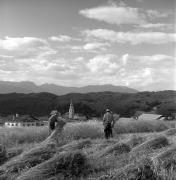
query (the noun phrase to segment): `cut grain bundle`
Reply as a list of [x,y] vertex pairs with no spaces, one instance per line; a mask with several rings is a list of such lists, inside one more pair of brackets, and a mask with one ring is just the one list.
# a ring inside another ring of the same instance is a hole
[[[8,176],[11,176],[11,174],[18,174],[26,169],[36,166],[36,165],[41,163],[51,158],[55,154],[56,150],[55,146],[49,144],[46,146],[40,146],[27,152],[22,153],[21,155],[17,156],[9,161],[5,164],[2,167],[1,165],[0,171],[4,173],[2,173],[2,177],[4,174]],[[1,175],[0,177],[1,179]]]
[[8,149],[7,154],[8,159],[9,159],[16,156],[21,154],[23,152],[23,148],[10,148],[12,149]]
[[131,139],[128,139],[125,143],[127,144],[132,148],[144,142],[146,138],[138,135],[133,135],[129,138]]
[[145,158],[139,161],[139,162],[134,164],[134,163],[129,164],[123,168],[118,169],[111,179],[112,180],[122,180],[126,179],[135,180],[159,180],[159,178],[156,172],[155,173],[155,168],[153,163],[150,158]]
[[94,157],[98,158],[109,155],[110,154],[114,153],[116,155],[118,154],[129,153],[131,150],[129,145],[124,143],[117,143],[112,145],[111,145],[100,151],[93,154]]
[[25,152],[11,160],[7,162],[7,163],[0,167],[0,173],[1,171],[0,178],[7,175],[7,177],[12,175],[12,174],[16,175],[20,173],[20,172],[35,166],[51,158],[56,152],[56,146],[63,145],[63,142],[58,142],[58,136],[59,138],[61,133],[62,133],[65,122],[63,121],[62,123],[58,124],[55,130],[46,140],[42,142],[37,146],[26,152]]
[[132,157],[136,156],[136,155],[144,152],[145,151],[149,151],[154,149],[158,149],[166,146],[169,145],[169,141],[168,140],[165,136],[161,135],[157,137],[155,137],[153,138],[148,140],[141,144],[133,148],[131,152]]
[[176,135],[176,128],[171,128],[163,132],[164,135],[169,136]]
[[86,147],[91,145],[91,140],[89,139],[84,139],[82,140],[74,141],[68,144],[62,146],[57,149],[57,151],[71,151],[80,150]]
[[168,170],[171,170],[171,168],[174,169],[176,168],[176,147],[174,147],[176,146],[172,147],[160,153],[153,158],[153,160],[158,166],[162,166],[164,168]]
[[85,156],[79,151],[75,151],[71,152],[66,152],[55,155],[54,157],[30,169],[29,170],[18,177],[17,180],[32,180],[36,179],[41,180],[50,178],[59,174],[61,175],[59,176],[70,177],[77,177],[84,173],[87,167],[87,161]]
[[5,146],[0,144],[0,165],[4,163],[4,162],[7,158],[6,146],[5,148]]

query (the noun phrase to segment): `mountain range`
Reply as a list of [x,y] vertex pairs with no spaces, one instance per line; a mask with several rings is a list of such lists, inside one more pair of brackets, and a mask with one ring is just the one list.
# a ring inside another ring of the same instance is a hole
[[124,86],[115,86],[110,84],[100,85],[90,85],[82,87],[71,87],[61,86],[53,84],[48,84],[36,85],[35,83],[28,81],[15,82],[7,81],[0,81],[0,94],[13,93],[13,92],[18,93],[22,93],[26,94],[31,93],[35,93],[46,92],[58,95],[64,95],[70,93],[82,93],[99,92],[103,92],[108,91],[112,92],[131,93],[137,93],[138,91],[134,89]]

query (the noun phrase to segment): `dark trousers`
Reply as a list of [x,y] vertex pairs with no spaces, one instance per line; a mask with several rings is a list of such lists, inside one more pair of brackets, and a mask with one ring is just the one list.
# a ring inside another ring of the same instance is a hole
[[104,130],[105,138],[108,139],[111,137],[113,137],[111,124],[107,124],[104,128]]

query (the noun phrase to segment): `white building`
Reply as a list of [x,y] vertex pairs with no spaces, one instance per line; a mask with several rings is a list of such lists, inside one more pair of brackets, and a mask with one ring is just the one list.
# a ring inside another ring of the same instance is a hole
[[26,116],[17,116],[19,117],[14,116],[10,119],[9,117],[8,119],[5,123],[4,126],[9,128],[18,127],[26,127],[39,126],[43,126],[46,124],[42,121],[40,121],[35,118],[34,118],[30,116],[24,115]]
[[139,120],[162,120],[165,118],[161,115],[155,114],[144,113],[140,115],[138,119]]

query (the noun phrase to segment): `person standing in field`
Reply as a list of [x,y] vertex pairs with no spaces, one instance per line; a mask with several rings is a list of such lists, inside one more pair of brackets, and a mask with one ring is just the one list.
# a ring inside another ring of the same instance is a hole
[[112,130],[113,127],[115,122],[113,116],[112,112],[108,109],[106,109],[106,112],[103,117],[103,122],[104,130],[105,138],[108,139],[111,137],[113,137]]

